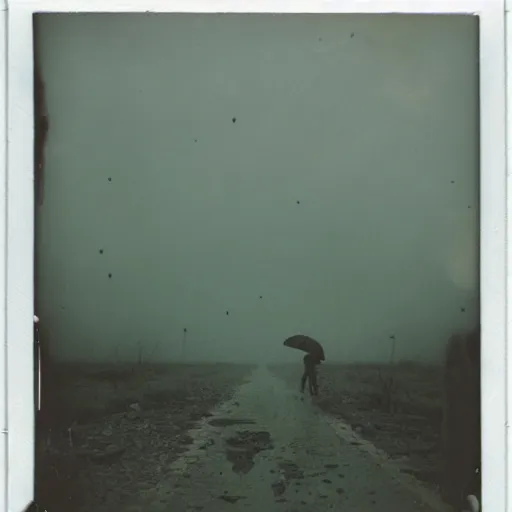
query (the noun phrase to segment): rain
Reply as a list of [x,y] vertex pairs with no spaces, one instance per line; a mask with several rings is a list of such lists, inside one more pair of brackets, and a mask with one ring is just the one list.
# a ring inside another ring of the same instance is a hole
[[35,339],[36,481],[33,510],[80,512],[192,511],[221,512],[229,510],[302,512],[335,510],[436,512],[478,510],[480,495],[479,355],[480,329],[478,254],[479,207],[477,21],[473,16],[273,15],[191,15],[38,14],[35,23],[35,190],[36,198]]

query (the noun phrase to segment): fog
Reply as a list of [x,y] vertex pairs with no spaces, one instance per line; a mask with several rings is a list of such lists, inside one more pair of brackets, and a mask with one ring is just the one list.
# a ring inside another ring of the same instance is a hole
[[53,358],[71,361],[189,361],[270,362],[301,361],[301,353],[283,346],[284,339],[298,332],[312,336],[323,344],[328,362],[389,361],[393,341],[396,360],[438,361],[451,334],[478,324],[478,30],[476,17],[422,16],[359,16],[187,15],[149,16],[43,15],[38,23],[38,56],[45,87],[49,124],[44,177],[44,200],[37,208],[37,309]]
[[[453,338],[479,324],[478,252],[479,232],[478,20],[476,16],[284,15],[41,15],[36,21],[36,309],[42,354],[36,366],[37,393],[34,509],[72,512],[227,510],[406,510],[416,512],[469,509],[467,497],[481,499],[479,332]],[[284,346],[284,341],[297,333],[314,337],[324,348],[325,365],[317,346],[303,362],[305,345]],[[440,367],[450,337],[448,364]]]

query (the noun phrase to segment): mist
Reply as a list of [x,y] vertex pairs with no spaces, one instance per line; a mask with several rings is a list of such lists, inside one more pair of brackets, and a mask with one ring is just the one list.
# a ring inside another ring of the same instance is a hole
[[478,117],[477,22],[475,17],[427,16],[376,16],[176,15],[120,17],[104,15],[46,15],[39,17],[39,54],[50,124],[44,179],[44,202],[37,209],[38,314],[53,357],[62,361],[301,362],[301,353],[282,346],[287,337],[301,332],[322,342],[328,362],[389,361],[393,335],[396,360],[439,362],[451,334],[478,325]]

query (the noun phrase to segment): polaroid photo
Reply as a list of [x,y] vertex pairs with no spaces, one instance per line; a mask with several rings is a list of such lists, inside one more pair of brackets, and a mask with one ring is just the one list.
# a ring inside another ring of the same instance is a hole
[[507,379],[508,257],[506,21],[505,0],[186,0],[12,0],[2,5],[0,107],[7,121],[1,125],[0,236],[5,241],[0,274],[0,329],[5,350],[0,351],[1,410],[0,483],[4,489],[1,510],[12,512],[257,511],[512,511],[506,488],[510,463],[507,403],[510,385]]

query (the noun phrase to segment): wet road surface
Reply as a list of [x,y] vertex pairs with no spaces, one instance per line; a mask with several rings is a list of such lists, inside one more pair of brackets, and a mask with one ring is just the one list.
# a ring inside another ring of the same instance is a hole
[[204,419],[195,430],[189,432],[193,442],[188,452],[173,464],[171,473],[154,488],[147,491],[129,511],[149,510],[153,512],[174,511],[184,512],[193,511],[216,512],[230,511],[283,511],[287,512],[341,510],[392,512],[400,510],[411,512],[430,512],[447,510],[432,492],[422,488],[412,489],[399,474],[385,469],[378,459],[347,433],[346,426],[329,423],[306,395],[303,401],[298,391],[291,389],[264,367],[258,367],[247,382],[240,386],[232,399],[214,410],[212,416]]

